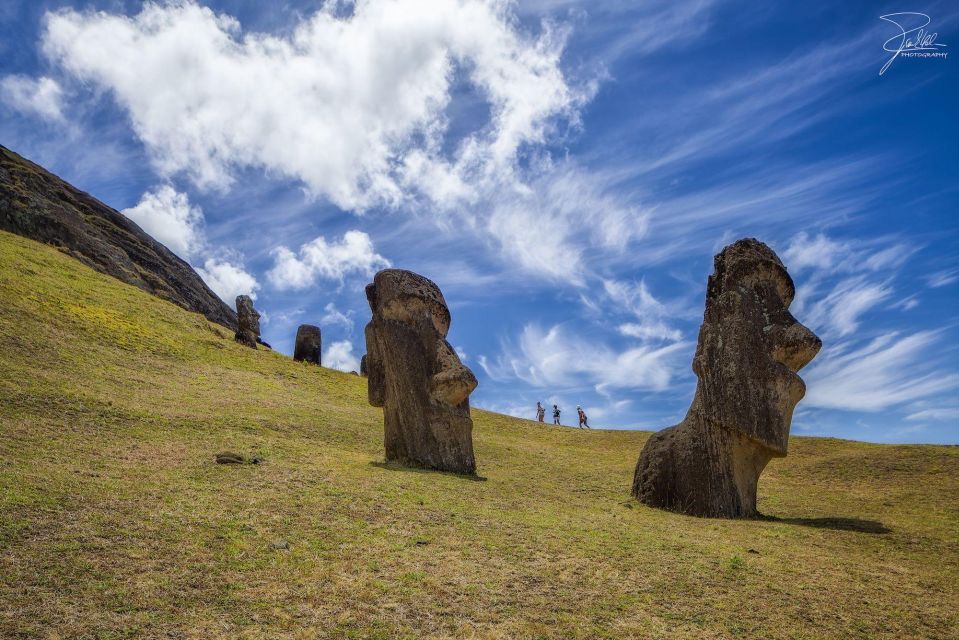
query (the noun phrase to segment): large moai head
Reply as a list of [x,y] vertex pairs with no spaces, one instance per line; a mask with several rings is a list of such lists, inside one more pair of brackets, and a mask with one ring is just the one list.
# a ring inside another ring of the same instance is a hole
[[636,467],[632,493],[645,504],[700,516],[739,517],[755,515],[758,478],[771,458],[785,456],[793,410],[805,393],[805,385],[797,374],[820,350],[822,341],[787,311],[796,290],[782,262],[769,247],[755,239],[742,239],[727,247],[715,257],[714,270],[707,283],[705,311],[692,368],[698,378],[695,397],[683,422],[652,435],[646,443]]
[[254,308],[252,299],[246,295],[241,295],[236,297],[236,306],[238,322],[238,327],[235,338],[238,342],[255,349],[260,335],[260,325],[259,323],[260,315]]
[[740,240],[726,247],[714,260],[714,272],[708,280],[704,318],[692,367],[699,380],[694,409],[722,428],[740,433],[775,456],[785,456],[793,409],[805,394],[805,384],[796,373],[818,353],[822,345],[819,338],[794,318],[788,309],[795,293],[794,284],[781,261],[771,249],[760,241],[750,238]]
[[368,390],[371,405],[384,408],[385,444],[387,461],[448,471],[471,474],[475,472],[468,397],[477,385],[476,377],[462,363],[446,339],[451,319],[447,304],[437,285],[424,277],[406,270],[389,269],[378,272],[366,291],[373,317],[366,327]]
[[293,357],[295,361],[300,361],[318,365],[321,365],[322,341],[321,329],[317,326],[304,324],[299,326],[295,338],[294,353]]

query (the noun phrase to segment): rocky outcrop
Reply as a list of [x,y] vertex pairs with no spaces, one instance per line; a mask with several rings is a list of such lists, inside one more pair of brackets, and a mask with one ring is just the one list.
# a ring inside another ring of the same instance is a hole
[[259,323],[260,315],[255,309],[251,298],[246,295],[241,295],[236,297],[236,305],[238,321],[238,328],[235,336],[235,340],[251,348],[256,349],[260,334],[260,327]]
[[368,389],[369,404],[384,408],[385,449],[387,462],[466,474],[476,473],[468,397],[478,383],[471,371],[463,365],[446,339],[451,319],[449,309],[439,288],[427,278],[406,270],[388,269],[378,273],[365,290],[373,315],[366,328]]
[[708,280],[705,312],[692,367],[698,379],[695,397],[683,422],[652,435],[646,444],[635,469],[632,495],[648,505],[700,516],[719,517],[746,517],[756,515],[756,493],[759,476],[771,458],[785,456],[793,409],[805,394],[805,385],[797,374],[820,350],[822,341],[787,311],[795,292],[793,282],[779,258],[769,247],[755,239],[744,239],[730,245],[715,257],[715,270]]
[[210,320],[236,331],[236,314],[216,296],[190,266],[120,213],[0,145],[0,229],[52,245],[94,269],[200,314]]
[[321,331],[318,326],[304,324],[299,326],[296,334],[294,350],[294,360],[306,362],[318,365],[321,365],[321,356],[322,342]]

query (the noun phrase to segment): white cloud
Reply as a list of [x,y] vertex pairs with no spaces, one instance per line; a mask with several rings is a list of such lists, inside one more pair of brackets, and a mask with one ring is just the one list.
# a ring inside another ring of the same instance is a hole
[[801,232],[791,239],[789,245],[782,255],[782,259],[789,269],[797,271],[812,267],[820,269],[828,269],[841,260],[848,251],[848,246],[832,240],[820,233],[815,238],[811,238],[806,232]]
[[351,334],[354,326],[353,315],[353,310],[348,310],[345,314],[339,311],[332,302],[325,305],[325,314],[320,321],[323,328],[329,325],[342,325],[346,331]]
[[59,84],[54,80],[48,77],[41,77],[36,79],[20,75],[9,75],[0,79],[0,99],[16,110],[56,122],[64,122],[64,117],[62,111],[63,92]]
[[202,228],[204,217],[201,209],[190,204],[187,194],[177,192],[171,185],[164,185],[156,189],[144,193],[136,206],[121,211],[124,215],[138,224],[142,229],[182,258],[187,259],[203,248],[205,242]]
[[302,289],[310,286],[319,278],[334,280],[342,280],[347,274],[356,273],[369,276],[379,269],[390,266],[389,261],[375,252],[371,239],[366,233],[355,230],[346,232],[339,242],[327,242],[323,235],[301,246],[298,255],[282,245],[274,250],[274,266],[267,274],[271,283],[279,289]]
[[938,340],[939,334],[934,331],[923,331],[900,337],[898,333],[886,333],[862,346],[852,347],[850,343],[840,343],[824,349],[803,374],[808,389],[804,404],[809,407],[870,411],[877,411],[902,403],[930,396],[959,386],[959,374],[936,372],[930,360],[931,352]]
[[959,280],[959,269],[952,269],[948,270],[942,270],[929,275],[927,278],[928,285],[932,288],[939,288],[950,284]]
[[594,252],[604,257],[622,252],[633,242],[645,236],[648,228],[648,214],[616,195],[601,175],[588,173],[566,161],[557,167],[550,164],[538,168],[530,185],[504,184],[491,190],[495,195],[489,205],[492,212],[486,222],[486,230],[494,238],[505,255],[525,270],[550,279],[582,284],[583,273]]
[[359,360],[353,353],[353,347],[350,341],[345,340],[331,343],[324,352],[322,356],[322,361],[324,366],[346,372],[359,371]]
[[238,295],[249,295],[252,299],[256,300],[256,291],[259,287],[258,281],[241,267],[236,266],[225,260],[211,258],[206,260],[203,267],[197,267],[196,270],[209,287],[225,302],[232,308]]
[[861,316],[891,295],[893,291],[887,284],[871,282],[864,277],[858,276],[841,280],[833,288],[831,292],[811,305],[803,317],[803,322],[815,330],[827,335],[842,337],[853,333],[858,327]]
[[670,325],[664,320],[672,315],[667,306],[652,295],[644,280],[632,283],[608,279],[603,281],[604,292],[609,301],[633,314],[638,321],[622,323],[617,328],[621,335],[637,338],[643,341],[661,340],[676,342],[682,339],[682,332]]
[[[149,3],[134,17],[68,9],[47,14],[42,50],[71,75],[105,88],[129,114],[135,131],[149,150],[159,170],[166,175],[184,172],[202,187],[228,187],[236,168],[256,167],[301,180],[313,194],[326,197],[343,209],[360,210],[376,205],[399,205],[413,192],[445,206],[471,196],[472,185],[485,176],[510,174],[522,146],[544,143],[557,117],[575,120],[577,108],[588,96],[569,87],[559,66],[566,33],[545,23],[538,37],[523,32],[509,2],[473,0],[358,0],[347,16],[336,16],[337,2],[298,23],[288,36],[244,32],[236,19],[184,0],[170,3]],[[453,83],[461,80],[489,105],[489,118],[459,140],[447,141]]]
[[931,409],[924,409],[907,415],[905,419],[911,421],[927,420],[944,421],[950,420],[959,421],[959,408],[935,408]]
[[518,349],[504,348],[504,352],[492,363],[483,356],[478,359],[481,366],[493,380],[520,379],[535,387],[566,387],[587,383],[593,385],[601,392],[610,388],[664,390],[668,387],[673,376],[681,365],[678,358],[690,344],[679,342],[660,347],[644,345],[618,351],[600,342],[590,341],[571,334],[560,325],[556,325],[545,331],[535,324],[528,324],[521,332]]

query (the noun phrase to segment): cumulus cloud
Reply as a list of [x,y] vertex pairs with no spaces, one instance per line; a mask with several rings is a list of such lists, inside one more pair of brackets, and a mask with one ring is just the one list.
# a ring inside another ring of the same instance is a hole
[[205,245],[202,227],[204,218],[201,208],[191,205],[187,194],[178,192],[171,185],[165,185],[144,193],[136,206],[121,211],[124,215],[138,224],[142,229],[182,258],[187,260]]
[[661,390],[667,389],[680,364],[679,357],[689,345],[683,341],[661,346],[641,345],[621,351],[616,350],[603,343],[582,338],[572,334],[559,324],[545,330],[534,324],[529,324],[521,331],[517,349],[507,347],[494,363],[483,357],[478,358],[481,367],[493,380],[520,379],[535,387],[546,388],[580,385],[585,382],[594,385],[600,393],[609,388]]
[[346,232],[340,241],[328,242],[322,235],[301,246],[297,254],[282,245],[273,251],[275,263],[267,275],[271,283],[279,289],[302,289],[310,286],[319,278],[334,280],[341,280],[352,272],[369,276],[379,269],[390,266],[390,262],[374,251],[373,244],[368,234],[355,230]]
[[[130,117],[135,132],[146,145],[160,171],[167,175],[183,172],[202,187],[228,187],[237,168],[256,167],[301,180],[313,194],[325,197],[344,209],[360,210],[376,205],[398,205],[407,199],[408,190],[446,206],[470,197],[473,183],[485,176],[509,174],[523,145],[543,143],[558,117],[573,120],[584,95],[568,86],[559,64],[566,33],[545,23],[537,36],[523,32],[512,14],[511,4],[501,0],[439,0],[427,4],[416,0],[358,0],[347,15],[337,15],[335,3],[302,20],[290,34],[273,35],[244,32],[238,20],[187,0],[168,3],[149,3],[134,17],[68,9],[47,14],[42,46],[47,56],[73,76],[108,89]],[[452,85],[467,83],[489,106],[489,118],[459,140],[447,141]]]
[[0,79],[0,99],[9,106],[21,112],[57,122],[64,122],[62,107],[63,91],[58,83],[50,77],[33,78],[20,75],[9,75]]
[[350,372],[359,370],[359,360],[353,353],[353,348],[352,343],[347,340],[332,342],[324,352],[322,356],[322,361],[324,366],[342,371]]
[[895,405],[923,398],[959,387],[959,375],[937,372],[931,358],[940,334],[934,331],[922,331],[902,336],[895,332],[883,334],[863,345],[853,345],[845,341],[824,349],[803,374],[808,390],[803,404],[809,407],[870,411],[879,411]]
[[325,327],[331,325],[342,325],[349,335],[351,334],[354,326],[353,316],[355,312],[348,310],[345,314],[337,309],[335,305],[331,302],[325,306],[325,315],[320,319],[321,326]]
[[[232,258],[215,257],[209,254],[225,253],[213,251],[207,241],[203,230],[204,216],[201,208],[191,204],[187,194],[179,192],[168,184],[144,193],[136,206],[123,210],[123,214],[135,222],[145,231],[183,259],[189,261],[206,284],[225,302],[232,307],[237,295],[246,294],[255,299],[259,285],[256,279]],[[202,253],[208,256],[199,266]]]
[[231,307],[235,304],[235,300],[238,295],[248,295],[255,300],[259,285],[256,279],[242,268],[227,261],[214,258],[206,259],[203,267],[197,267],[196,270],[209,287],[225,302]]

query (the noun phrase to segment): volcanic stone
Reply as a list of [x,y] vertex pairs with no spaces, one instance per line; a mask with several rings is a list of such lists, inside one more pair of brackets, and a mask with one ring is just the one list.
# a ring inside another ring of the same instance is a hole
[[251,298],[246,295],[241,295],[236,297],[236,303],[238,323],[238,329],[235,335],[235,340],[256,350],[258,340],[259,342],[260,328],[259,321],[260,315],[255,309]]
[[451,319],[449,309],[439,288],[431,280],[409,271],[390,269],[378,272],[366,291],[373,318],[366,328],[368,389],[369,404],[384,408],[385,449],[387,462],[466,474],[475,474],[472,429],[468,397],[478,384],[474,374],[463,365],[446,339]]
[[821,340],[787,311],[796,289],[782,262],[769,247],[755,239],[742,239],[727,247],[715,257],[713,273],[708,279],[704,317],[692,366],[698,380],[695,396],[683,422],[654,434],[646,443],[635,470],[632,494],[647,505],[700,516],[717,517],[746,517],[756,515],[756,493],[759,476],[771,458],[785,456],[793,409],[805,394],[805,385],[796,372],[812,360],[821,347]]
[[296,335],[294,354],[294,360],[299,361],[303,361],[321,366],[321,353],[322,341],[320,328],[316,326],[304,324],[299,326]]

